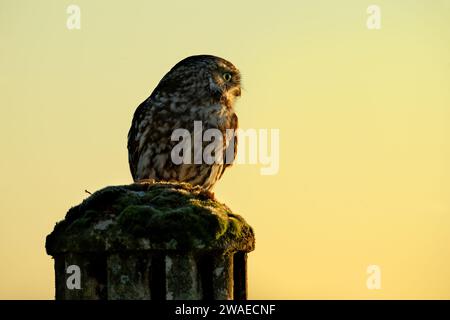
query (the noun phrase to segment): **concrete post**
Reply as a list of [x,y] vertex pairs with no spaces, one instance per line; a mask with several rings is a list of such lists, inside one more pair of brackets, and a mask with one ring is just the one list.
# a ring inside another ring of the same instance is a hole
[[243,300],[247,298],[247,253],[255,249],[255,240],[253,230],[241,216],[235,214],[226,206],[214,200],[200,188],[181,183],[143,183],[123,186],[108,187],[98,191],[68,212],[64,220],[58,223],[46,241],[46,251],[55,259],[55,299],[62,300],[93,299],[98,300],[137,299],[172,300],[221,300],[230,299]]

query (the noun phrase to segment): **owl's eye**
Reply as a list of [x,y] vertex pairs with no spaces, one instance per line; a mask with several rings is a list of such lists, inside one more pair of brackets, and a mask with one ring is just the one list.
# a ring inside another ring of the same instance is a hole
[[226,73],[223,74],[223,76],[224,80],[228,82],[231,81],[232,77],[231,73],[226,72]]

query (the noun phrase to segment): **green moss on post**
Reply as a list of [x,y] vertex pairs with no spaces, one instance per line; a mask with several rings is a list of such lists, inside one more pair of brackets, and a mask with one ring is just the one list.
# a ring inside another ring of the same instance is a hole
[[[53,232],[47,236],[46,247],[47,253],[55,258],[56,286],[56,298],[67,299],[79,297],[89,298],[89,294],[75,294],[59,282],[67,280],[66,270],[67,266],[76,262],[69,261],[74,254],[86,264],[93,255],[104,258],[105,269],[101,277],[106,280],[106,296],[97,294],[96,288],[85,288],[86,292],[96,292],[90,298],[123,299],[147,299],[157,296],[172,299],[191,297],[192,299],[219,297],[230,297],[230,295],[216,294],[205,289],[209,287],[209,272],[214,272],[202,266],[200,261],[205,261],[205,256],[217,261],[217,257],[230,257],[237,252],[249,252],[254,250],[255,243],[253,230],[241,216],[235,214],[225,205],[214,200],[200,188],[183,183],[144,183],[128,185],[108,187],[98,191],[77,206],[70,209],[64,220],[56,224]],[[150,283],[158,273],[164,272],[165,283]],[[184,270],[179,279],[170,271],[175,267]],[[222,283],[229,293],[230,283],[226,284]],[[214,288],[218,293],[225,288]],[[125,256],[129,259],[117,258]],[[186,279],[188,273],[190,278]]]

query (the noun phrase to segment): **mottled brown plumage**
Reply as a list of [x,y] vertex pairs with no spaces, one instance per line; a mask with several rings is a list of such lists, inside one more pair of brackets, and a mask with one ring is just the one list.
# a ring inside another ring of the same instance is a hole
[[[209,191],[221,176],[227,167],[232,164],[228,161],[224,163],[203,164],[174,164],[171,158],[171,151],[178,142],[170,140],[172,133],[175,129],[186,128],[193,136],[194,126],[194,121],[201,121],[204,131],[211,128],[219,129],[223,135],[223,152],[226,153],[226,148],[234,148],[231,153],[236,155],[237,145],[237,137],[226,135],[226,129],[238,129],[238,120],[233,107],[235,98],[240,96],[240,74],[237,68],[229,62],[221,58],[208,55],[200,55],[186,58],[174,66],[162,79],[152,93],[135,111],[128,137],[129,165],[134,181],[153,179],[157,181],[173,181],[186,182],[203,187]],[[204,147],[211,142],[203,142]],[[229,143],[232,138],[235,143]]]

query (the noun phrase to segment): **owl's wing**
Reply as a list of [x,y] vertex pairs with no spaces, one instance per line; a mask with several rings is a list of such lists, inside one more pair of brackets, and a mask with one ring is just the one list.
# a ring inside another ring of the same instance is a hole
[[127,146],[128,150],[129,165],[133,180],[136,180],[137,174],[137,169],[139,158],[139,139],[137,139],[139,132],[139,124],[142,119],[144,112],[143,112],[147,102],[146,100],[140,104],[136,110],[133,117],[132,124],[129,131],[128,136]]
[[[238,142],[238,138],[236,134],[236,131],[238,127],[238,118],[236,114],[233,114],[230,125],[230,129],[233,129],[234,135],[230,138],[234,139],[234,143],[228,143],[225,151],[225,155],[229,154],[232,151],[234,155],[233,157],[233,161],[229,161],[229,160],[225,158],[226,160],[223,167],[218,179],[220,179],[225,171],[225,169],[231,166],[232,166],[232,162],[236,159]],[[229,149],[233,148],[233,150]]]

